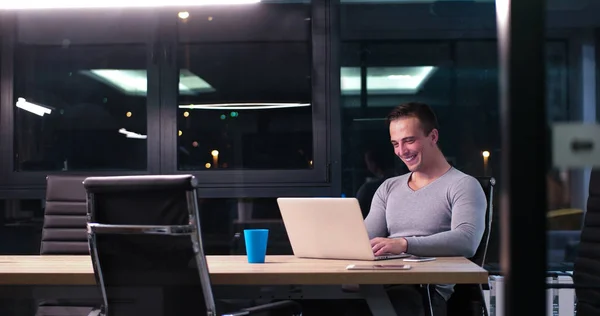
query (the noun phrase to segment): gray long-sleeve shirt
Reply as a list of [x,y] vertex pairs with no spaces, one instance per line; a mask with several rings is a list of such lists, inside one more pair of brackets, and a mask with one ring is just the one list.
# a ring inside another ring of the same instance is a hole
[[[408,244],[407,252],[414,255],[423,256],[455,256],[472,257],[475,253],[480,242],[485,228],[485,215],[487,203],[484,193],[478,181],[474,178],[454,168],[450,168],[447,172],[427,185],[415,191],[408,186],[408,181],[411,173],[386,180],[378,189],[374,196],[369,214],[365,220],[365,224],[370,238],[380,237],[395,238],[405,237]],[[448,299],[452,292],[453,285],[439,286],[438,290],[444,298]]]

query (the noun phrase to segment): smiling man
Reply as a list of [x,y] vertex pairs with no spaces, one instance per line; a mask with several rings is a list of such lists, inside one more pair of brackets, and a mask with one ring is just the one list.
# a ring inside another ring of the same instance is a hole
[[[395,108],[388,117],[390,137],[395,153],[406,165],[410,172],[404,175],[388,179],[380,186],[374,196],[369,214],[365,220],[371,243],[375,255],[408,253],[420,256],[457,256],[470,257],[474,255],[481,240],[485,227],[485,214],[487,203],[483,190],[476,179],[456,169],[449,164],[438,146],[439,134],[437,119],[430,107],[421,103],[406,103]],[[419,291],[413,286],[396,286],[390,288],[388,293],[399,315],[423,315],[423,306]],[[431,298],[435,316],[446,314],[446,302],[453,290],[453,285],[438,285]]]

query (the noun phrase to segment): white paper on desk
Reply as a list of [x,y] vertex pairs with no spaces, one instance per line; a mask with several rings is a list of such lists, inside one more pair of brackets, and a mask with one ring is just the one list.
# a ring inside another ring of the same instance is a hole
[[367,265],[351,264],[346,267],[347,270],[407,270],[411,269],[411,265],[401,264],[402,265],[394,264],[373,264]]

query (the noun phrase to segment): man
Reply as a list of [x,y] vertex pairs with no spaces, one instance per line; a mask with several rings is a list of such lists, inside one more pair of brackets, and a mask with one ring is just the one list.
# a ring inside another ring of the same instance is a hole
[[[473,257],[481,240],[485,227],[486,198],[478,181],[456,169],[449,164],[438,146],[439,134],[436,116],[428,105],[420,103],[406,103],[395,108],[388,116],[389,132],[395,154],[405,163],[410,172],[384,181],[374,196],[369,214],[365,220],[373,251],[377,255],[388,253],[399,254],[404,252],[420,256],[454,256]],[[421,295],[416,286],[394,286],[389,288],[388,293],[398,315],[423,315],[424,308]],[[446,302],[453,291],[453,285],[437,285],[431,298],[434,316],[446,315]]]

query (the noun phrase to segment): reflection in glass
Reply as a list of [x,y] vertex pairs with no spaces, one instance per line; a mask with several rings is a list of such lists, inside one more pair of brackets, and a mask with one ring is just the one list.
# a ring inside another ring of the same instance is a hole
[[[311,169],[313,157],[312,90],[312,52],[310,40],[310,7],[305,4],[266,4],[223,11],[218,9],[199,12],[189,11],[186,19],[178,17],[181,42],[178,51],[180,77],[177,116],[178,170],[269,169]],[[265,19],[260,17],[277,14],[277,19]],[[293,29],[286,34],[284,28]]]
[[[81,73],[94,79],[107,84],[115,88],[128,95],[146,96],[147,92],[147,70],[109,69],[93,69],[91,70],[82,70]],[[182,95],[194,95],[200,93],[211,92],[215,90],[201,78],[192,73],[186,69],[180,70],[180,77],[179,90]]]
[[145,170],[147,162],[146,151],[146,101],[147,85],[145,59],[146,53],[144,45],[96,46],[45,46],[29,44],[18,44],[16,48],[14,76],[15,124],[15,169],[19,171],[52,170]]
[[37,115],[42,116],[46,114],[51,114],[52,110],[50,107],[36,104],[27,101],[23,98],[18,98],[18,99],[16,103],[16,107]]
[[[494,1],[390,1],[341,0],[340,33],[342,45],[340,49],[342,145],[342,193],[347,196],[366,197],[387,176],[380,166],[388,166],[396,174],[402,173],[400,160],[394,156],[385,119],[390,110],[399,104],[412,101],[427,103],[433,107],[440,124],[440,136],[439,145],[450,163],[465,173],[475,176],[487,175],[495,177],[498,183],[502,183],[500,165],[501,158],[498,51]],[[580,111],[586,112],[576,100],[595,100],[596,90],[595,80],[588,82],[585,73],[596,65],[593,47],[597,40],[592,30],[597,23],[586,33],[581,28],[575,37],[568,30],[575,26],[582,27],[583,16],[597,10],[592,4],[571,6],[572,1],[558,1],[549,10],[546,56],[546,105],[548,123],[577,119],[571,116]],[[570,261],[565,254],[573,252],[569,244],[579,233],[576,227],[581,224],[576,192],[572,191],[580,179],[563,170],[554,170],[548,176],[550,229],[569,227],[572,231],[549,231],[549,262]],[[392,78],[407,78],[393,72],[404,67],[437,67],[416,90],[395,87]],[[493,220],[486,261],[493,265],[499,262],[499,217],[496,211]],[[581,90],[593,90],[587,97],[579,96]],[[502,192],[494,193],[496,205]],[[360,206],[368,210],[368,198]]]
[[[367,67],[367,89],[370,94],[416,94],[434,73],[437,67],[431,66],[419,66],[415,67]],[[361,90],[361,69],[358,67],[341,67],[341,89],[343,95],[354,94],[360,94]]]
[[203,241],[206,253],[210,255],[217,255],[234,254],[241,255],[245,254],[245,248],[243,236],[244,229],[252,229],[256,228],[269,229],[269,240],[267,254],[292,255],[292,249],[275,198],[251,198],[229,199],[199,198],[200,221],[202,225]]

